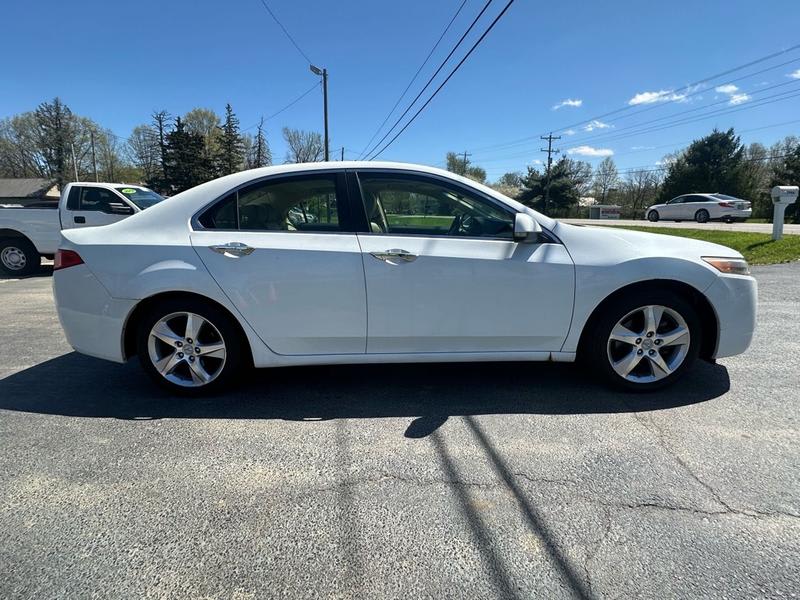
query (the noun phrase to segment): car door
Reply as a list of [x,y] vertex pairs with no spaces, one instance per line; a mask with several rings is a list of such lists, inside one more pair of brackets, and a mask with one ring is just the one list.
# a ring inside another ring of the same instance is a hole
[[437,176],[396,171],[361,170],[354,185],[362,197],[369,232],[358,234],[363,254],[368,306],[368,353],[559,351],[568,331],[573,310],[574,266],[565,248],[553,238],[544,237],[536,243],[520,243],[513,241],[513,209],[471,188]]
[[122,197],[111,190],[100,186],[84,185],[73,185],[67,200],[66,214],[62,216],[62,229],[107,225],[123,219],[135,212],[134,208]]
[[286,355],[365,353],[366,339],[366,303],[363,264],[357,237],[350,223],[343,172],[316,172],[311,174],[285,175],[255,181],[233,190],[194,219],[190,241],[206,267],[236,308],[273,352]]

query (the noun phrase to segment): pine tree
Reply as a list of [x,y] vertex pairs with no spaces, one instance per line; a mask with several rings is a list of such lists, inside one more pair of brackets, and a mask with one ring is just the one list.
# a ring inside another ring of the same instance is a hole
[[243,139],[239,131],[239,120],[235,115],[229,102],[226,107],[225,119],[222,128],[222,133],[219,139],[219,154],[217,158],[217,170],[220,175],[225,175],[237,172],[241,170],[244,162],[244,144]]
[[178,193],[205,182],[213,178],[213,166],[204,153],[204,141],[201,135],[187,131],[182,120],[179,116],[175,122],[175,128],[166,135],[164,153],[165,158],[164,167],[167,193]]
[[257,168],[272,165],[272,156],[263,128],[264,120],[262,116],[258,125],[257,130],[247,161],[248,168]]

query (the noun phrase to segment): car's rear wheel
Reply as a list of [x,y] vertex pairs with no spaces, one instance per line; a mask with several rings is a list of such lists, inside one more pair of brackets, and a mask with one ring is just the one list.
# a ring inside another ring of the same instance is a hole
[[678,295],[668,290],[648,290],[635,292],[606,306],[595,322],[594,328],[587,340],[588,356],[596,370],[609,382],[619,388],[634,391],[650,391],[672,384],[687,371],[698,356],[702,335],[702,326],[697,313],[691,304]]
[[657,222],[659,219],[659,214],[656,210],[652,210],[650,211],[649,211],[647,216],[649,221],[653,222]]
[[195,299],[172,298],[150,308],[140,321],[137,343],[138,355],[143,368],[157,383],[172,393],[184,395],[194,395],[222,389],[242,366],[244,355],[244,341],[239,328],[231,316],[222,309],[210,303]]
[[702,209],[695,212],[695,221],[699,223],[705,223],[709,221],[709,214],[707,210]]
[[41,257],[39,253],[31,242],[24,238],[10,238],[0,241],[0,272],[7,276],[23,276],[30,275],[39,271],[41,264]]

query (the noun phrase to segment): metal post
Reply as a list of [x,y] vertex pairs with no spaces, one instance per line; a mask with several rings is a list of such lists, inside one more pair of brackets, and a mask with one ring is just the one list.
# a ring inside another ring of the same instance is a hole
[[544,211],[547,212],[549,200],[550,182],[550,175],[552,160],[551,156],[553,152],[557,152],[557,150],[553,150],[552,145],[552,141],[555,139],[561,139],[561,136],[553,136],[552,132],[547,136],[540,136],[540,139],[548,141],[548,149],[540,149],[540,150],[547,153],[546,178],[544,204]]
[[93,167],[94,177],[96,182],[99,182],[97,167],[96,158],[95,147],[95,143],[94,132],[90,130],[91,151]]
[[341,161],[344,161],[344,155],[345,149],[343,146],[341,149]]
[[75,182],[79,180],[77,163],[75,153],[74,147],[74,143],[71,143],[71,151],[73,163],[75,179]]
[[322,69],[323,86],[324,114],[324,142],[325,146],[324,151],[324,160],[329,161],[329,143],[328,120],[328,101],[327,80],[328,76],[326,67]]

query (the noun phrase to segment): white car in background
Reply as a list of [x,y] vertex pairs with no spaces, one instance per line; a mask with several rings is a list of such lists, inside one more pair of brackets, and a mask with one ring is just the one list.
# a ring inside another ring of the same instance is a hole
[[728,195],[717,193],[699,193],[679,196],[661,204],[652,205],[645,210],[645,216],[649,221],[654,222],[661,220],[671,220],[675,221],[692,220],[700,223],[704,223],[710,220],[724,220],[728,222],[747,219],[752,215],[751,203]]
[[[714,359],[745,352],[754,333],[757,286],[743,257],[734,250],[706,242],[638,232],[563,224],[478,183],[443,170],[414,165],[376,162],[339,162],[286,165],[250,170],[205,183],[111,226],[64,231],[54,268],[54,291],[59,317],[70,344],[79,352],[121,363],[136,355],[147,374],[175,393],[197,393],[234,384],[239,368],[318,364],[479,361],[574,361],[580,357],[610,382],[628,390],[649,390],[673,383],[699,358]],[[314,218],[297,220],[297,212]]]

